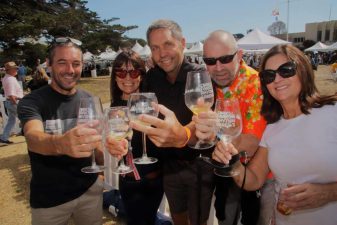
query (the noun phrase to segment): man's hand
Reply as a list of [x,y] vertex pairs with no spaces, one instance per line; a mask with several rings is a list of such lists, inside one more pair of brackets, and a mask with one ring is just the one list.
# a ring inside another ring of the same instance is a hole
[[139,123],[130,122],[130,125],[132,128],[145,133],[154,144],[159,147],[181,147],[185,143],[187,139],[187,135],[185,130],[183,126],[179,122],[176,117],[173,111],[170,110],[164,106],[159,104],[155,107],[158,107],[160,113],[165,116],[164,120],[148,115],[143,114],[138,117],[140,121],[150,124],[153,127],[139,124]]
[[71,157],[78,158],[88,157],[92,154],[92,150],[98,148],[96,149],[101,149],[101,143],[102,135],[98,134],[97,130],[92,128],[87,124],[83,124],[75,127],[71,129],[62,135],[60,136],[55,136],[53,139],[52,137],[54,146],[58,154],[62,154],[67,155]]

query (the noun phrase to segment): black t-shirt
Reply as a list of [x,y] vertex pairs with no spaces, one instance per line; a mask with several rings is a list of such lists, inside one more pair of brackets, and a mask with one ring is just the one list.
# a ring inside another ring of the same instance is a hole
[[[185,59],[177,76],[176,80],[173,84],[168,81],[166,72],[158,67],[149,70],[145,78],[146,80],[144,90],[148,92],[154,92],[158,98],[158,102],[174,112],[179,122],[184,126],[191,122],[193,114],[185,104],[184,96],[186,79],[187,73],[190,71],[195,71],[204,70],[204,68],[197,64],[191,63],[186,60]],[[160,151],[164,160],[170,159],[191,160],[195,159],[200,153],[204,153],[205,151],[196,150],[188,147],[187,145],[183,148],[158,148],[152,142],[148,144],[148,149],[156,149]],[[159,117],[163,119],[163,115],[160,114]]]
[[[48,156],[28,151],[30,159],[32,175],[31,184],[30,203],[32,208],[44,208],[53,207],[70,201],[82,195],[94,183],[97,178],[97,174],[86,174],[81,172],[81,168],[91,165],[91,157],[85,158],[73,158],[65,155],[59,156]],[[77,119],[77,113],[80,97],[91,96],[86,91],[79,90],[73,95],[69,96],[63,95],[55,91],[48,85],[37,90],[26,96],[19,102],[18,109],[18,116],[23,126],[27,121],[35,119],[42,121],[45,133],[52,134],[62,134],[76,125]]]

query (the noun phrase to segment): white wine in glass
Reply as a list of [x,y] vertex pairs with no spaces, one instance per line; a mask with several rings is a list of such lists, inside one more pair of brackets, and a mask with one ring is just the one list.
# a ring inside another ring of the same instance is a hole
[[[114,107],[108,108],[106,109],[104,114],[105,118],[105,137],[111,137],[116,140],[121,140],[125,138],[127,139],[129,135],[132,131],[129,125],[128,110],[128,108],[123,106],[119,106],[121,107]],[[120,174],[124,174],[132,172],[133,170],[130,166],[126,165],[125,164],[124,157],[122,157],[118,166],[112,170],[113,173]]]
[[[185,92],[185,103],[188,108],[193,112],[193,114],[197,115],[202,112],[206,112],[210,110],[214,102],[214,94],[211,80],[210,76],[207,71],[192,71],[188,72],[186,81]],[[195,145],[189,145],[189,147],[196,149],[207,149],[214,146],[214,142],[199,140]]]
[[[103,129],[102,121],[103,117],[103,114],[102,105],[99,97],[93,96],[92,97],[88,97],[82,98],[80,100],[79,110],[78,108],[77,124],[87,124],[91,127],[95,129],[101,134]],[[91,166],[85,167],[81,169],[82,172],[87,173],[98,173],[103,171],[105,167],[101,165],[97,165],[95,159],[95,149],[93,149],[91,158],[92,160]]]
[[[242,120],[240,108],[239,103],[237,99],[217,99],[215,106],[215,111],[217,114],[217,121],[216,125],[217,129],[217,135],[220,140],[225,143],[231,143],[233,139],[237,137],[241,134],[242,130]],[[230,177],[238,175],[239,171],[235,169],[240,162],[236,159],[239,159],[241,154],[238,154],[237,157],[233,157],[233,162],[231,159],[230,166],[225,170],[221,170],[215,169],[215,174],[219,176],[226,177]]]
[[[136,123],[147,126],[150,126],[150,124],[145,123],[139,120],[138,118],[141,114],[145,114],[157,117],[159,112],[158,111],[154,106],[154,103],[158,103],[157,97],[156,97],[155,93],[147,92],[149,93],[132,93],[129,98],[128,103],[128,111],[130,120]],[[159,160],[153,157],[149,157],[147,154],[146,141],[146,137],[145,133],[142,133],[143,145],[143,152],[142,157],[134,159],[134,163],[137,164],[150,164],[155,163]]]

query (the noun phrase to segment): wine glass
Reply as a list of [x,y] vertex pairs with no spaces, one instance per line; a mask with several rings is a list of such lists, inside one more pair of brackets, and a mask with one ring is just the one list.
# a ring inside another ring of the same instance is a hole
[[[242,120],[239,103],[237,99],[217,99],[215,106],[215,111],[217,114],[217,121],[216,125],[217,129],[217,136],[222,142],[227,143],[231,143],[233,139],[237,137],[241,134],[242,130]],[[227,165],[218,163],[214,171],[216,175],[226,177],[236,176],[239,172],[235,169],[239,166],[239,160],[241,155],[246,153],[244,152],[231,157],[233,158],[230,161]]]
[[[121,107],[113,107],[105,109],[104,118],[105,116],[105,137],[111,137],[116,140],[122,140],[123,138],[127,138],[129,133],[132,132],[130,126],[129,128],[128,108],[123,106],[119,106]],[[124,157],[122,157],[118,166],[112,170],[113,173],[120,174],[124,174],[132,172],[133,170],[130,166],[126,165],[125,164]]]
[[[192,71],[187,73],[187,76],[185,90],[185,103],[188,108],[193,112],[193,114],[197,115],[201,112],[206,112],[210,110],[214,102],[214,96],[212,84],[210,76],[207,71]],[[195,145],[189,145],[189,147],[196,149],[207,149],[214,146],[214,142],[201,140],[198,140]]]
[[[93,96],[91,97],[85,97],[80,99],[80,102],[78,112],[77,123],[78,125],[83,124],[87,124],[98,131],[98,133],[102,133],[102,120],[103,114],[102,105],[99,97]],[[82,172],[87,173],[96,173],[101,172],[103,171],[105,167],[100,165],[97,165],[95,159],[95,149],[93,149],[92,152],[92,161],[91,166],[85,167],[81,169]]]
[[[132,93],[129,98],[128,103],[128,111],[130,120],[136,123],[147,126],[151,125],[143,122],[138,119],[138,116],[142,114],[147,114],[156,117],[158,116],[158,110],[154,107],[154,103],[158,103],[157,97],[156,97],[155,93],[149,93],[151,92],[146,93]],[[142,133],[143,147],[143,152],[142,157],[134,159],[134,163],[137,164],[150,164],[155,163],[159,160],[155,158],[147,156],[146,141],[146,137],[145,133]]]

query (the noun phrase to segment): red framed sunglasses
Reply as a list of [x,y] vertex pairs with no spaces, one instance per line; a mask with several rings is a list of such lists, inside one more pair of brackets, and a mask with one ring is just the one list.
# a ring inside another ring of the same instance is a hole
[[141,71],[136,69],[132,70],[116,69],[115,72],[116,76],[122,79],[125,79],[128,73],[129,75],[132,79],[136,79],[137,78],[141,75]]

